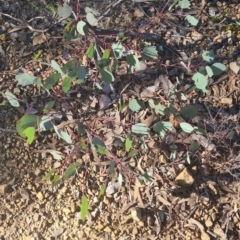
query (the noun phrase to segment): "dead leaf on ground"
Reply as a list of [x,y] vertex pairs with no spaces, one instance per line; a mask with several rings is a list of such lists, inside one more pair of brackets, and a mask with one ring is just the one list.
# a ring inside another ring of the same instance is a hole
[[44,34],[42,33],[41,33],[37,35],[33,38],[33,44],[34,46],[40,44],[44,43],[47,39],[46,38]]
[[160,75],[159,77],[161,84],[161,86],[165,95],[168,95],[170,90],[171,89],[173,85],[171,81],[169,80],[168,76],[164,75]]

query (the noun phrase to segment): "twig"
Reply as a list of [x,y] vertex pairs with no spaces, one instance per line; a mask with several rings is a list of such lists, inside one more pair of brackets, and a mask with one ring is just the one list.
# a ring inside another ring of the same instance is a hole
[[[43,30],[39,29],[36,29],[31,26],[26,22],[20,19],[14,17],[8,14],[2,13],[1,13],[2,15],[12,19],[18,22],[23,24],[27,28],[31,31],[34,32],[44,33],[48,31],[51,27],[66,19],[67,18],[62,18],[56,22],[52,24],[49,28]],[[33,20],[34,19],[30,19],[28,22]],[[37,16],[36,18],[38,18]]]
[[101,16],[97,19],[99,21],[109,13],[111,9],[117,5],[118,4],[122,2],[124,0],[118,0],[117,2],[110,5],[105,12],[106,13],[101,14],[103,15]]

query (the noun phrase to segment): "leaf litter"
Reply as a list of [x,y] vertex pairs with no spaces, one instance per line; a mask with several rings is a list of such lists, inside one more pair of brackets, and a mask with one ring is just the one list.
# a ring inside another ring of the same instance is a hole
[[[56,74],[44,82],[49,99],[41,99],[41,104],[36,105],[35,92],[30,92],[28,101],[37,106],[25,108],[29,114],[35,116],[22,118],[17,126],[23,137],[27,126],[31,131],[38,124],[40,111],[39,106],[45,106],[46,119],[42,120],[38,143],[41,149],[32,149],[39,146],[31,143],[31,154],[50,153],[58,162],[54,165],[48,161],[46,165],[49,170],[54,166],[60,170],[50,172],[49,179],[57,183],[61,170],[68,182],[63,182],[56,195],[56,200],[61,206],[60,211],[51,206],[48,210],[52,215],[49,220],[56,223],[55,210],[68,221],[68,226],[74,226],[70,212],[81,212],[82,220],[86,218],[91,222],[91,228],[86,227],[83,222],[79,223],[84,230],[78,230],[79,236],[91,238],[112,232],[118,236],[117,229],[108,219],[114,216],[121,224],[121,235],[125,231],[129,237],[139,238],[144,236],[178,238],[189,236],[195,239],[209,239],[209,236],[237,238],[238,206],[232,204],[234,194],[238,192],[234,178],[238,180],[237,164],[236,157],[239,153],[238,104],[239,85],[236,75],[239,71],[237,58],[234,52],[234,37],[238,38],[234,19],[224,23],[224,18],[228,11],[227,5],[223,3],[215,4],[217,10],[209,16],[209,6],[204,2],[190,4],[196,13],[189,12],[190,1],[175,1],[176,7],[161,1],[138,2],[138,9],[136,3],[127,5],[120,0],[116,5],[125,11],[130,5],[135,15],[127,14],[119,14],[119,10],[104,5],[97,7],[93,4],[92,8],[87,10],[86,24],[82,21],[77,24],[77,31],[85,37],[93,30],[88,24],[110,31],[103,36],[110,35],[112,30],[126,29],[126,33],[120,35],[130,45],[133,41],[134,49],[122,49],[120,43],[112,48],[118,55],[118,65],[124,69],[123,73],[112,74],[111,68],[103,65],[99,72],[100,85],[95,75],[94,81],[85,81],[87,73],[82,67],[78,72],[78,84],[84,82],[85,88],[75,84],[69,77],[62,88],[68,95],[62,99],[66,104],[59,104],[60,96],[52,98],[51,88],[57,93],[62,87]],[[39,86],[32,73],[35,67],[28,65],[27,70],[30,74],[17,75],[18,88],[24,92],[25,85]],[[8,88],[4,88],[5,95],[12,107],[19,107],[19,98],[23,107],[26,100]],[[227,223],[217,226],[221,218],[221,203],[236,212],[226,219]],[[173,34],[180,35],[183,49],[188,58],[179,60],[174,56],[172,48],[180,50],[179,43]],[[74,7],[63,5],[57,9],[59,16],[66,18],[71,16]],[[35,50],[46,43],[45,34],[40,32],[42,39],[35,37],[32,44]],[[50,55],[52,68],[62,75],[61,63]],[[160,23],[170,30],[169,35],[150,22],[160,18],[164,19]],[[77,120],[86,125],[85,131],[80,131],[81,141],[77,135]],[[93,46],[87,53],[90,59],[94,59],[94,51],[100,56],[102,52]],[[200,168],[204,165],[213,170],[214,174],[201,175]],[[70,234],[69,228],[58,231],[50,230],[54,236]],[[139,223],[138,234],[135,228],[130,229],[128,224],[123,224],[134,220]],[[191,186],[179,186],[179,182],[187,181],[187,176],[195,181]],[[179,18],[167,18],[166,11],[178,11]],[[192,203],[189,199],[192,192],[198,193],[199,201]],[[32,19],[26,26],[32,32],[38,29]],[[138,42],[130,36],[137,36],[138,23],[143,26]],[[72,202],[79,207],[70,207],[60,201],[61,197],[67,198],[66,202]],[[72,23],[65,28],[65,36],[69,36]],[[106,195],[99,199],[99,189],[105,189]],[[69,161],[72,152],[76,153],[77,159]],[[117,98],[117,102],[111,101],[112,90]],[[124,144],[129,135],[131,139],[131,145]],[[57,115],[61,116],[53,123],[51,117]],[[141,53],[135,53],[135,48],[144,52],[141,60]],[[149,229],[154,229],[154,236],[148,234]],[[75,70],[70,68],[66,74],[73,74]],[[178,175],[187,169],[183,179]],[[30,186],[21,179],[21,186]],[[123,52],[127,54],[126,59],[120,58]],[[165,40],[157,38],[166,33]],[[110,12],[112,21],[104,12]],[[73,56],[76,45],[71,48],[69,44]],[[197,110],[196,104],[200,104],[202,110]],[[33,130],[27,134],[32,139]],[[221,182],[214,180],[221,175]],[[210,44],[204,41],[207,35]],[[49,147],[42,149],[41,143]],[[43,193],[48,195],[47,186]],[[163,9],[160,14],[155,9]],[[17,59],[19,49],[15,49]],[[211,215],[203,211],[207,208]],[[56,133],[50,132],[53,126]],[[43,73],[48,77],[45,67]],[[194,142],[199,148],[191,146]],[[182,31],[175,29],[176,24]],[[224,43],[225,39],[228,45],[229,50]],[[81,205],[76,199],[82,199]],[[54,109],[61,109],[61,114]],[[201,26],[210,23],[206,28]],[[94,67],[91,72],[97,73]],[[49,122],[55,125],[46,126]],[[95,84],[100,86],[97,91]],[[102,222],[108,223],[107,228]],[[210,52],[206,46],[211,46]],[[191,43],[192,49],[187,48]],[[30,187],[33,192],[38,191]],[[199,48],[205,49],[202,53]],[[160,42],[155,42],[156,37]]]

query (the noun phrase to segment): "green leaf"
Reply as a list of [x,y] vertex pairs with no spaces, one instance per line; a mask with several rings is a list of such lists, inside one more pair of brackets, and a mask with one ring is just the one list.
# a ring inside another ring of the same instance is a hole
[[33,127],[27,127],[23,132],[23,133],[27,138],[27,143],[30,144],[33,142],[35,135],[35,128]]
[[128,153],[128,158],[132,158],[134,156],[138,153],[138,150],[136,149],[133,150]]
[[100,69],[99,71],[101,75],[101,80],[106,83],[109,84],[110,84],[114,81],[114,77],[112,73],[106,70],[104,70]]
[[51,64],[52,68],[58,72],[58,73],[63,74],[63,72],[61,68],[58,63],[54,60],[51,60]]
[[99,138],[95,137],[92,141],[92,145],[95,145],[97,148],[97,152],[101,153],[99,154],[107,155],[108,152],[104,143]]
[[99,197],[104,195],[105,191],[105,188],[103,187],[101,187],[99,193]]
[[172,11],[170,10],[180,1],[178,0],[174,0],[173,2],[168,9],[168,11]]
[[104,51],[102,58],[103,59],[108,59],[110,56],[110,51],[107,49],[105,50]]
[[94,57],[95,49],[93,43],[91,43],[88,48],[86,54],[87,57],[91,59]]
[[10,92],[5,92],[5,96],[10,103],[13,107],[19,107],[20,105],[18,101],[17,97]]
[[90,12],[86,14],[86,18],[88,22],[91,26],[97,26],[98,22],[94,15]]
[[0,106],[5,106],[7,102],[6,100],[2,100],[4,101],[0,103]]
[[109,170],[108,170],[110,175],[113,176],[115,171],[116,162],[115,161],[111,161],[109,168]]
[[211,67],[207,66],[206,67],[206,71],[209,77],[212,77],[214,74]]
[[119,43],[113,43],[112,45],[112,49],[113,51],[114,57],[118,58],[122,57],[123,51],[123,47],[121,42],[117,42]]
[[52,181],[52,185],[53,187],[59,184],[60,182],[60,177],[61,176],[58,175],[54,176],[54,177]]
[[208,84],[208,79],[202,74],[198,72],[195,74],[194,74],[192,78],[195,83],[195,85],[199,90],[200,88],[203,92],[207,92],[207,89],[206,88]]
[[191,105],[184,107],[178,112],[185,117],[187,117],[191,119],[197,116],[198,112],[198,111],[197,107],[193,106],[194,105]]
[[128,64],[128,66],[130,70],[130,72],[134,72],[134,69],[139,70],[141,69],[140,63],[138,59],[135,55],[131,54],[126,56],[126,60]]
[[16,75],[16,79],[18,82],[17,86],[18,85],[27,86],[27,85],[36,84],[36,81],[37,77],[30,75],[26,73],[24,73],[22,74]]
[[159,121],[161,122],[156,123],[153,128],[154,131],[160,133],[164,131],[167,131],[172,129],[172,124],[169,122],[163,121]]
[[63,37],[67,40],[69,41],[75,38],[76,38],[76,32],[74,27],[73,30],[72,28],[70,32],[68,32],[64,31],[63,33]]
[[88,199],[84,194],[82,197],[81,206],[81,210],[80,208],[81,212],[81,219],[84,221],[85,220],[88,213],[89,203],[88,204]]
[[151,60],[158,57],[158,52],[156,48],[156,46],[147,46],[149,47],[145,47],[143,50],[142,54],[142,58],[145,60]]
[[213,61],[215,56],[214,55],[214,54],[213,50],[209,51],[205,51],[203,50],[202,56],[205,61],[209,62],[209,63]]
[[190,166],[191,162],[188,151],[187,152],[187,158],[186,159],[188,164],[189,164]]
[[81,150],[85,151],[87,149],[87,145],[84,138],[80,138],[79,142],[79,146]]
[[57,160],[62,160],[62,155],[59,154],[55,152],[51,151],[50,150],[50,154],[54,157],[53,158]]
[[43,180],[48,181],[46,180],[50,180],[51,176],[57,171],[56,168],[52,168],[44,177]]
[[235,133],[235,131],[230,131],[226,136],[226,138],[231,139],[234,137]]
[[53,74],[46,79],[46,82],[43,86],[43,88],[48,90],[52,88],[58,81],[61,77],[61,74],[60,73],[57,73]]
[[73,59],[69,61],[62,67],[62,70],[65,74],[66,72],[68,76],[71,77],[76,77],[76,73],[78,68],[80,64],[78,60],[77,59]]
[[78,121],[78,133],[81,134],[85,134],[86,133],[85,126],[82,122]]
[[21,137],[25,137],[24,130],[29,127],[36,127],[38,122],[39,122],[40,118],[39,116],[33,115],[26,115],[28,114],[24,115],[18,122],[17,121],[16,128],[18,132]]
[[146,172],[142,175],[141,175],[138,177],[140,181],[149,182],[153,181],[152,180],[152,173],[150,172]]
[[79,21],[76,27],[77,30],[81,35],[86,36],[88,33],[88,29],[87,24],[83,21]]
[[199,20],[194,17],[190,15],[187,15],[186,18],[189,23],[193,26],[197,26],[199,21],[197,21]]
[[148,100],[149,106],[153,109],[154,109],[156,114],[165,115],[165,109],[167,108],[159,103],[155,104],[154,100],[153,99],[149,99],[151,100]]
[[199,144],[197,142],[193,142],[189,147],[190,152],[191,151],[195,151],[199,148]]
[[132,132],[138,134],[149,134],[150,130],[147,126],[146,124],[142,123],[138,123],[134,125],[133,125],[131,129]]
[[183,9],[189,8],[190,6],[190,2],[187,0],[181,0],[178,2],[178,6]]
[[67,133],[63,131],[59,131],[61,138],[69,144],[72,144],[72,140],[70,135]]
[[212,70],[214,76],[216,76],[222,74],[222,72],[226,71],[226,66],[224,64],[220,63],[215,63],[210,66],[210,67]]
[[125,141],[125,149],[128,153],[131,148],[132,146],[132,140],[129,138],[131,137],[127,137]]
[[87,69],[83,66],[80,66],[77,71],[77,76],[78,80],[77,83],[79,84],[83,82],[85,78],[87,73]]
[[190,124],[183,122],[179,124],[181,125],[179,126],[183,129],[182,130],[188,133],[194,132],[193,131],[194,129]]
[[85,7],[84,9],[86,13],[92,12],[90,13],[92,13],[96,16],[100,16],[100,13],[93,9],[88,7]]
[[64,81],[63,79],[62,88],[63,92],[67,93],[70,89],[71,88],[71,84],[73,79],[72,77],[65,77]]
[[76,171],[80,164],[79,162],[74,162],[73,164],[72,162],[64,173],[64,179],[66,180],[68,179],[76,173]]
[[44,106],[43,113],[46,114],[53,108],[53,107],[55,103],[55,101],[50,101]]
[[53,124],[54,120],[50,120],[50,119],[48,115],[43,115],[41,118],[40,123],[38,127],[39,128],[39,132],[43,131],[47,131],[51,129],[52,127],[53,129]]
[[133,111],[138,111],[143,108],[144,108],[144,103],[142,101],[135,99],[131,99],[129,103],[129,108]]
[[103,155],[107,155],[108,153],[108,152],[105,146],[99,146],[98,144],[97,148],[97,152]]
[[57,10],[59,17],[63,18],[67,18],[71,15],[72,11],[72,7],[68,6],[70,5],[64,4],[63,6],[59,5],[57,9]]

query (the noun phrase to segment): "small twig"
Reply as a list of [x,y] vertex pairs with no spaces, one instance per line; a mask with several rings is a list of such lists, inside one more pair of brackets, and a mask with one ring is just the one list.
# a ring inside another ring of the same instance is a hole
[[[43,30],[39,29],[36,29],[31,26],[26,22],[25,22],[22,20],[14,17],[8,14],[2,13],[1,13],[2,15],[10,18],[22,24],[31,31],[34,32],[44,33],[48,31],[51,27],[66,19],[67,18],[62,18],[56,22],[52,24],[49,28]],[[30,19],[28,22],[33,20],[34,19]]]
[[102,15],[103,16],[100,16],[97,20],[99,21],[109,13],[111,9],[123,1],[124,0],[118,0],[117,2],[110,5],[107,9]]

